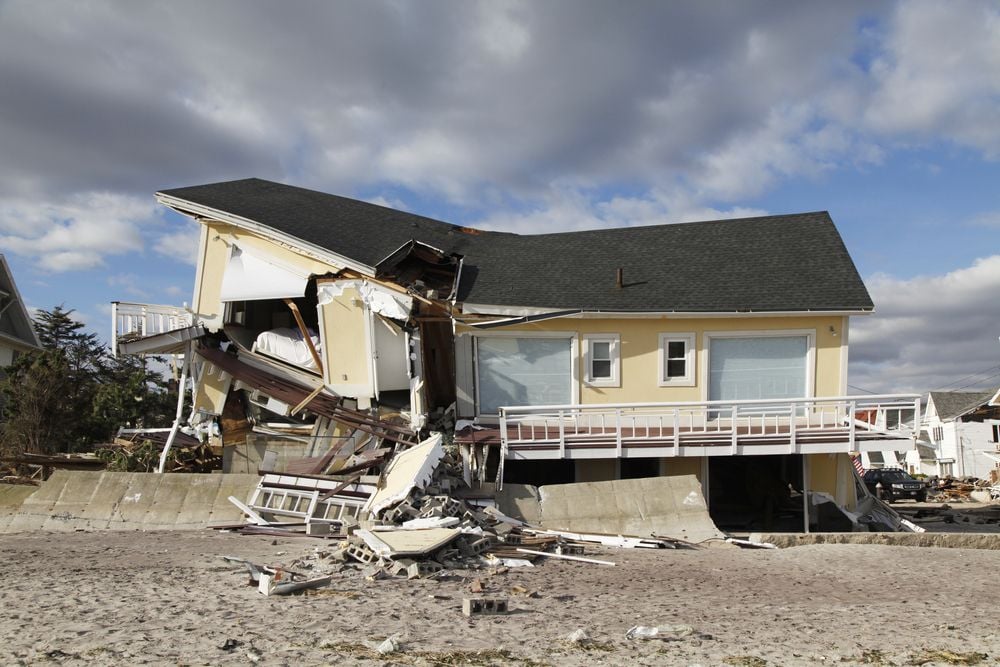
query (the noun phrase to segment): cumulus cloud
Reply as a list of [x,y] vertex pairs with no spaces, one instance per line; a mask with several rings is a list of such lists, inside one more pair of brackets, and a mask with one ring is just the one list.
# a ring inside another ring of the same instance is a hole
[[[159,189],[256,176],[343,194],[374,193],[374,200],[421,213],[445,209],[460,222],[520,232],[558,231],[764,214],[760,198],[783,184],[889,163],[898,149],[945,144],[991,160],[1000,155],[1000,10],[992,0],[792,3],[769,0],[680,3],[634,0],[626,7],[597,0],[550,0],[306,2],[288,6],[263,0],[151,3],[6,0],[0,11],[0,247],[50,273],[109,267],[112,259],[136,254],[190,264],[197,253],[194,226],[165,225],[149,196]],[[884,275],[872,281],[881,313],[856,325],[858,383],[901,384],[931,383],[904,355],[930,352],[907,342],[902,353],[890,341],[920,340],[927,323],[924,307],[905,307],[904,296],[926,303],[926,294]],[[995,215],[971,221],[984,230],[997,225]]]
[[62,272],[88,269],[104,265],[104,257],[140,251],[143,247],[140,226],[155,219],[158,214],[151,200],[121,194],[98,192],[72,196],[63,201],[43,203],[23,200],[0,200],[0,239],[0,245],[11,252],[32,259],[41,270],[52,272]]
[[[873,276],[866,282],[876,304],[875,315],[854,318],[850,337],[850,384],[877,391],[925,391],[942,387],[971,374],[990,368],[1000,373],[1000,325],[994,304],[1000,285],[1000,254],[976,260],[971,266],[940,275],[929,275],[903,280],[884,275]],[[1000,375],[989,377],[986,373],[969,379],[973,382],[981,379],[985,388],[1000,386]]]
[[920,0],[898,4],[886,34],[882,53],[872,62],[873,93],[864,118],[872,129],[885,134],[927,139],[943,135],[995,158],[1000,154],[1000,126],[996,121],[1000,97],[1000,7],[996,3],[973,0]]
[[162,255],[173,259],[181,263],[193,266],[197,264],[198,252],[200,237],[200,226],[196,223],[189,221],[178,222],[181,230],[161,234],[157,237],[153,245],[155,251]]

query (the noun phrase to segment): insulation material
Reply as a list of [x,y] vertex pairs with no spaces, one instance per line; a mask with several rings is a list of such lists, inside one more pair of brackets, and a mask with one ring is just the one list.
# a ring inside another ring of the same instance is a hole
[[373,312],[395,320],[408,320],[412,307],[412,298],[407,296],[365,281],[358,281],[351,280],[322,283],[318,285],[317,292],[318,304],[323,305],[331,303],[334,298],[341,295],[348,288],[356,288],[363,303]]
[[370,498],[364,508],[365,512],[375,516],[385,509],[406,499],[413,489],[423,489],[431,481],[434,471],[444,454],[441,433],[436,433],[419,444],[395,456],[389,464],[383,474],[383,481],[378,489]]
[[281,264],[261,254],[253,253],[234,244],[223,278],[220,297],[222,302],[276,299],[301,297],[304,295],[309,274]]
[[540,486],[538,490],[540,501],[541,526],[548,529],[642,537],[669,537],[696,543],[714,539],[722,540],[726,537],[715,525],[709,515],[700,484],[694,475],[675,476]]

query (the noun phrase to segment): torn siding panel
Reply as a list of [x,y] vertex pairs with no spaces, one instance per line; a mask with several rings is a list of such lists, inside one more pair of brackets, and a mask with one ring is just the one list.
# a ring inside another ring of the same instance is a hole
[[214,415],[222,415],[228,394],[232,385],[232,377],[229,373],[209,362],[203,360],[200,364],[200,373],[195,382],[194,411],[202,411]]
[[340,294],[330,295],[328,300],[320,305],[320,314],[323,322],[324,344],[324,366],[326,370],[325,384],[339,395],[357,398],[370,398],[375,396],[372,371],[371,331],[368,312],[356,287],[351,286],[343,289]]

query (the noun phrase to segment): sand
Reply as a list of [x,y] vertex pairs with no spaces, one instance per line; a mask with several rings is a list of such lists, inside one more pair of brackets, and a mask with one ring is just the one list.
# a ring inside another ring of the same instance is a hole
[[[851,545],[817,545],[778,550],[588,550],[588,555],[616,561],[616,567],[547,560],[534,569],[518,568],[502,574],[462,571],[439,581],[381,580],[367,583],[357,572],[339,574],[327,590],[308,596],[266,597],[246,585],[246,572],[220,558],[228,554],[266,563],[289,563],[325,542],[310,538],[274,538],[192,531],[184,532],[19,533],[0,537],[4,565],[0,593],[0,664],[154,664],[213,665],[436,664],[673,665],[915,664],[944,650],[995,665],[1000,654],[1000,551]],[[504,616],[464,618],[461,601],[474,577],[481,577],[488,594],[509,596],[511,612]],[[670,641],[625,639],[632,625],[688,625],[692,631]],[[397,635],[402,651],[382,657],[370,648],[390,635]],[[565,638],[580,627],[592,641],[574,645]],[[511,594],[515,585],[536,595]]]

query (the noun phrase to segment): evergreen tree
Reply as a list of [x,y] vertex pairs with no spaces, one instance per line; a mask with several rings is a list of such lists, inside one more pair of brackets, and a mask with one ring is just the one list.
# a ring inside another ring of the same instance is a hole
[[85,332],[83,324],[72,317],[74,311],[58,306],[50,311],[38,311],[34,324],[44,350],[21,356],[6,371],[6,377],[0,381],[0,391],[5,401],[5,421],[0,427],[0,450],[10,453],[23,451],[43,453],[87,451],[95,442],[108,442],[120,426],[140,426],[167,425],[173,412],[171,396],[161,375],[151,370],[144,359],[131,357],[115,359],[94,333]]

